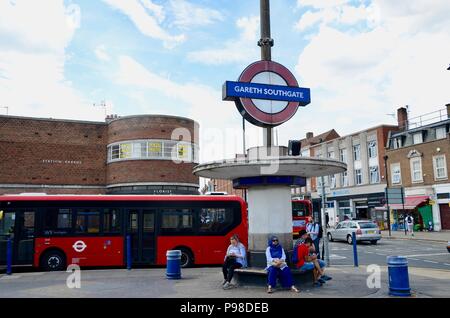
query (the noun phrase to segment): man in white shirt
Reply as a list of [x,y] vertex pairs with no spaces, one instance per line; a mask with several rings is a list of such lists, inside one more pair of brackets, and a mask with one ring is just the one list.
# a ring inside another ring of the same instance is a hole
[[307,233],[313,241],[314,246],[317,257],[320,258],[320,250],[319,246],[320,240],[319,235],[320,225],[316,222],[315,222],[313,217],[310,217],[307,225],[306,228]]

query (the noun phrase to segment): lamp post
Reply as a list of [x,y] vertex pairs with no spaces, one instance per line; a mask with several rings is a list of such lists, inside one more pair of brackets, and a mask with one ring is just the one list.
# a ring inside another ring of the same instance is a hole
[[385,193],[387,209],[387,216],[388,224],[389,236],[391,236],[391,232],[390,215],[389,199],[388,195],[389,185],[388,168],[387,163],[388,157],[386,154],[383,158],[384,160],[385,170],[386,188]]

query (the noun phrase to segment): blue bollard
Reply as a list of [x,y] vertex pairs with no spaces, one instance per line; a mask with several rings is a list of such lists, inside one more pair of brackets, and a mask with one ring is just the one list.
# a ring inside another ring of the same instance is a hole
[[132,257],[131,254],[131,239],[130,235],[128,235],[126,236],[127,256],[127,269],[130,270],[131,270]]
[[167,258],[167,266],[166,275],[167,279],[180,279],[181,277],[181,251],[179,250],[168,250],[166,254]]
[[9,238],[8,237],[7,243],[7,247],[6,252],[7,252],[6,256],[6,260],[7,266],[6,273],[7,275],[11,275],[12,273],[12,240]]
[[391,256],[387,258],[388,267],[389,285],[389,294],[395,296],[411,296],[411,290],[409,285],[408,264],[406,257],[395,256]]
[[352,234],[353,253],[354,259],[354,266],[356,267],[360,266],[358,264],[357,245],[356,234],[354,231]]

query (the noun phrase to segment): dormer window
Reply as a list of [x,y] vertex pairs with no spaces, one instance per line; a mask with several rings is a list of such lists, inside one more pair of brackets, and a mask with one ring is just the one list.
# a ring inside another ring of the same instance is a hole
[[422,132],[417,133],[413,134],[413,144],[418,144],[423,143],[423,136]]
[[445,127],[440,127],[436,128],[436,139],[441,139],[446,138],[446,127],[444,126]]

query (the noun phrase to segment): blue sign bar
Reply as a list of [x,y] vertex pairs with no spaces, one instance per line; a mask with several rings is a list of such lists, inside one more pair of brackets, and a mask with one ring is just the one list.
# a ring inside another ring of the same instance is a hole
[[223,87],[223,100],[234,100],[237,98],[247,98],[254,99],[273,100],[293,102],[298,102],[301,106],[305,106],[311,102],[310,89],[306,88],[287,86],[273,85],[254,83],[240,82],[226,81]]

